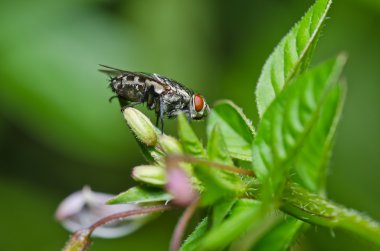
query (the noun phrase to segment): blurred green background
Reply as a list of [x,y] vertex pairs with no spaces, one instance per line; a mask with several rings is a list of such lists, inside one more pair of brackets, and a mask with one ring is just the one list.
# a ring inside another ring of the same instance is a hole
[[[107,100],[111,95],[106,76],[98,72],[98,63],[125,69],[160,73],[171,77],[202,93],[211,104],[219,99],[231,99],[243,108],[246,114],[256,122],[253,92],[263,63],[279,40],[304,13],[314,1],[288,0],[185,1],[165,0],[154,1],[82,0],[52,1],[1,0],[0,5],[0,176],[0,250],[60,250],[69,235],[53,218],[55,208],[65,196],[87,184],[97,191],[116,193],[126,190],[133,182],[129,176],[132,166],[145,163],[133,138],[125,125],[116,102],[109,104]],[[314,63],[327,59],[342,51],[348,52],[350,57],[345,73],[348,83],[348,96],[335,147],[328,183],[329,196],[335,201],[364,212],[380,221],[380,166],[378,161],[380,150],[380,114],[378,110],[380,103],[379,67],[380,63],[380,0],[336,0],[316,51]],[[167,250],[172,229],[179,214],[174,212],[166,214],[130,236],[114,240],[97,240],[90,250]],[[319,228],[311,228],[296,245],[297,250],[376,250],[371,245],[342,231]],[[176,136],[175,121],[166,121],[166,132]],[[192,123],[203,136],[204,123]]]

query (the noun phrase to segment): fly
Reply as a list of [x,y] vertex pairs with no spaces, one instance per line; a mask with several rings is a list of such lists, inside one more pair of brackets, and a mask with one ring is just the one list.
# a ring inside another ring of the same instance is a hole
[[139,72],[134,72],[116,69],[105,65],[100,65],[105,68],[100,70],[111,75],[109,87],[110,86],[115,95],[110,98],[110,102],[113,98],[118,98],[123,110],[128,107],[132,107],[136,105],[146,103],[148,109],[156,111],[156,126],[161,122],[161,130],[163,133],[164,121],[164,116],[171,118],[175,118],[181,111],[187,116],[188,120],[199,120],[207,116],[210,109],[204,98],[198,93],[196,93],[174,80],[155,73],[154,74],[150,74]]

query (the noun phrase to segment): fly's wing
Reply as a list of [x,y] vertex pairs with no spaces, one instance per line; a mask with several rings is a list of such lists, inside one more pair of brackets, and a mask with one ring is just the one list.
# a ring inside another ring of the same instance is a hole
[[154,81],[166,86],[168,84],[163,79],[156,76],[158,74],[152,74],[141,72],[135,72],[124,70],[100,64],[100,66],[104,68],[105,69],[99,69],[99,71],[107,74],[112,77],[114,77],[119,76],[125,74],[133,76],[137,76],[142,78],[144,79],[148,79],[152,81]]
[[[99,69],[99,71],[106,74],[110,76],[116,76],[126,73],[128,73],[128,72],[128,71],[123,70],[116,68],[100,64],[99,65],[104,68],[103,69]],[[129,72],[129,73],[132,73],[133,72]]]
[[[177,81],[155,73],[151,74],[142,72],[135,72],[123,70],[103,65],[99,65],[105,69],[100,69],[100,71],[108,74],[111,78],[112,80],[112,77],[117,77],[123,75],[135,76],[139,77],[139,81],[146,82],[146,80],[148,80],[152,81],[158,84],[166,91],[171,90],[181,96],[190,98],[194,92]],[[156,85],[155,85],[154,86],[155,91],[157,87]]]
[[172,88],[176,90],[182,90],[186,92],[191,96],[193,93],[194,92],[182,84],[177,81],[158,74],[153,74],[153,76],[157,79],[158,79],[162,82],[167,84],[168,85]]

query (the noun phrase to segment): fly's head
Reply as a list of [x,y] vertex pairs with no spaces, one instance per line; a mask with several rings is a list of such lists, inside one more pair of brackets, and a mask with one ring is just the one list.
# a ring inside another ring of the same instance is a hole
[[195,93],[194,95],[193,93],[190,103],[190,113],[191,119],[195,120],[199,120],[202,119],[207,116],[210,110],[210,109],[206,101],[199,93]]

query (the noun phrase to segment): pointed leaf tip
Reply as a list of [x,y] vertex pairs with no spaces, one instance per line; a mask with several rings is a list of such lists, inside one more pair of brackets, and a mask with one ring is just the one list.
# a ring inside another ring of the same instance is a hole
[[331,0],[318,0],[307,12],[302,18],[289,32],[281,41],[266,61],[264,65],[256,87],[256,99],[259,116],[261,118],[266,110],[273,101],[289,83],[293,78],[307,69],[318,40],[320,33],[322,29],[332,2]]

